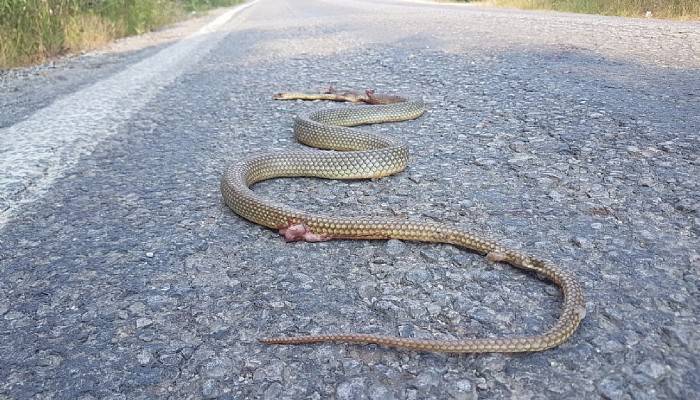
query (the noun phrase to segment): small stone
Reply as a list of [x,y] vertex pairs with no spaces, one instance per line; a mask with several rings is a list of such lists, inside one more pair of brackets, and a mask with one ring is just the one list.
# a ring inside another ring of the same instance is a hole
[[373,384],[369,389],[369,398],[372,400],[391,400],[396,399],[396,396],[385,386],[378,384]]
[[438,251],[434,248],[430,247],[420,250],[420,255],[427,261],[431,263],[434,263],[439,261],[440,259],[440,255]]
[[498,163],[494,160],[490,158],[477,158],[474,162],[474,164],[479,166],[486,167],[492,167]]
[[430,391],[431,388],[437,387],[440,383],[440,377],[437,371],[431,370],[427,370],[420,373],[416,378],[414,384],[422,393],[426,393]]
[[212,378],[219,378],[224,377],[228,373],[232,371],[232,363],[231,359],[224,357],[219,357],[213,359],[209,361],[203,366],[202,371],[205,376]]
[[410,324],[405,324],[407,325],[399,325],[398,330],[399,328],[399,335],[402,337],[414,337],[415,333],[414,325]]
[[496,372],[501,372],[505,369],[505,365],[506,361],[502,354],[492,354],[487,356],[482,360],[483,364],[483,369],[487,371]]
[[150,363],[152,360],[152,356],[149,351],[144,350],[137,354],[137,358],[138,362],[142,365],[146,365]]
[[58,366],[63,362],[63,358],[59,355],[53,354],[49,354],[42,357],[38,360],[38,365],[46,367],[54,367]]
[[364,380],[360,378],[356,378],[349,381],[344,382],[338,385],[336,389],[336,395],[338,399],[343,400],[348,399],[346,400],[366,399],[367,397],[364,391]]
[[276,308],[284,308],[285,306],[284,302],[280,301],[273,301],[270,303],[271,307]]
[[182,358],[179,354],[175,353],[163,353],[165,354],[160,354],[158,358],[159,362],[164,365],[173,366],[177,365],[182,359]]
[[571,242],[578,247],[584,249],[589,249],[593,247],[591,243],[588,239],[580,237],[575,237],[571,239]]
[[5,320],[15,320],[24,318],[24,314],[20,312],[16,311],[10,311],[12,312],[7,312],[4,317]]
[[4,301],[0,301],[0,316],[4,315],[9,309],[9,304],[11,303]]
[[693,268],[700,268],[700,255],[698,254],[693,254],[689,256],[689,260],[690,264]]
[[690,344],[690,333],[681,329],[671,326],[662,328],[662,332],[669,338],[674,341],[678,342],[681,346],[688,347]]
[[379,293],[376,287],[372,284],[367,282],[359,283],[358,293],[362,299],[369,300],[378,296]]
[[202,387],[201,389],[203,397],[208,399],[213,398],[220,396],[221,392],[218,384],[215,380],[206,380],[202,383]]
[[436,316],[441,312],[442,308],[438,305],[434,303],[428,303],[426,306],[426,308],[431,316],[431,317],[435,317]]
[[516,156],[508,159],[507,162],[510,164],[519,165],[519,166],[523,165],[532,158],[532,156],[527,154],[517,154]]
[[548,197],[549,197],[554,200],[557,201],[561,200],[563,198],[562,194],[556,191],[553,190],[548,193]]
[[638,371],[652,379],[656,382],[660,381],[662,377],[666,375],[667,371],[667,367],[663,365],[652,360],[645,361],[637,367]]
[[674,143],[673,141],[667,141],[659,144],[659,148],[663,151],[670,153],[673,149]]
[[452,261],[458,265],[462,267],[469,265],[470,259],[469,255],[463,252],[461,252],[456,254],[452,257]]
[[417,400],[419,396],[418,397],[418,392],[416,389],[410,388],[408,389],[406,389],[405,395],[405,399],[408,400]]
[[644,229],[643,229],[639,231],[639,235],[643,238],[650,241],[657,239],[658,237],[656,234],[648,230]]
[[513,151],[517,153],[522,153],[526,151],[526,149],[527,149],[525,144],[521,142],[514,142],[510,144],[509,143],[509,148]]
[[278,364],[274,364],[259,368],[253,373],[253,380],[257,382],[268,381],[282,381],[283,377],[283,366]]
[[388,240],[385,246],[385,250],[389,255],[393,256],[397,256],[401,254],[405,251],[406,247],[406,246],[402,241],[395,239],[390,239],[392,240]]
[[646,176],[642,178],[639,180],[640,185],[647,187],[653,187],[655,184],[655,182],[652,177]]
[[431,272],[427,270],[422,268],[416,268],[418,269],[413,269],[409,271],[405,274],[405,279],[410,282],[417,285],[424,285],[432,281],[432,277]]
[[682,198],[677,201],[675,206],[677,210],[684,212],[698,212],[700,209],[700,202],[690,198]]
[[283,387],[282,386],[279,382],[272,382],[265,391],[264,394],[264,399],[267,400],[274,400],[279,399],[282,394]]
[[140,315],[144,313],[145,311],[145,306],[142,302],[137,302],[132,304],[128,307],[129,311],[133,314]]
[[136,322],[136,326],[140,329],[141,328],[147,327],[153,324],[153,322],[151,319],[147,318],[138,318]]
[[596,386],[603,398],[610,400],[616,400],[621,399],[624,394],[623,386],[619,380],[610,377],[606,377],[597,384]]
[[448,391],[453,398],[457,400],[478,400],[478,394],[475,386],[468,380],[464,379],[453,382],[449,385]]

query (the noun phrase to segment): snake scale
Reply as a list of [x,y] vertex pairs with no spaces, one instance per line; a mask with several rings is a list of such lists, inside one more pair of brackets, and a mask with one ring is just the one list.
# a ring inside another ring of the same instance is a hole
[[368,91],[364,94],[329,92],[320,93],[284,93],[276,95],[276,99],[319,99],[368,103],[345,108],[333,108],[314,111],[297,117],[294,122],[294,133],[298,141],[309,146],[333,151],[308,150],[300,151],[287,151],[250,157],[228,167],[221,181],[221,189],[225,203],[237,214],[257,224],[277,230],[289,241],[299,240],[316,241],[335,239],[392,239],[450,244],[485,255],[489,261],[507,263],[517,268],[534,272],[557,285],[563,294],[563,308],[557,322],[544,333],[527,336],[517,336],[498,338],[469,338],[457,340],[430,340],[357,333],[333,333],[306,336],[262,338],[258,341],[267,344],[304,344],[326,342],[337,342],[379,345],[402,349],[455,353],[508,352],[526,352],[544,350],[561,344],[571,336],[585,316],[585,305],[582,287],[573,274],[545,260],[529,256],[453,226],[431,222],[419,222],[395,218],[371,217],[345,217],[309,214],[258,195],[251,188],[256,182],[279,177],[316,177],[330,179],[363,179],[383,177],[403,171],[408,161],[408,147],[402,141],[381,135],[350,128],[358,125],[411,120],[421,116],[425,109],[423,102],[395,96],[378,95]]

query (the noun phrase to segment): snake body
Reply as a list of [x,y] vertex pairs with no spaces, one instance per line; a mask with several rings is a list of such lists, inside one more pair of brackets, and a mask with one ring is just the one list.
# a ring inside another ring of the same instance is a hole
[[[278,337],[259,339],[264,344],[303,344],[325,342],[338,342],[380,345],[403,349],[456,353],[499,352],[524,352],[544,350],[561,344],[572,335],[585,315],[585,304],[582,287],[573,274],[545,260],[529,256],[453,226],[431,222],[419,222],[393,218],[371,217],[344,217],[310,214],[263,197],[250,190],[255,183],[272,178],[305,176],[332,179],[362,179],[383,177],[402,171],[408,163],[408,149],[406,144],[396,139],[351,128],[358,125],[410,120],[420,117],[425,109],[423,102],[392,96],[375,95],[368,92],[368,96],[359,96],[354,99],[373,104],[320,110],[298,116],[294,122],[295,138],[308,146],[335,151],[288,151],[252,157],[229,166],[221,181],[221,189],[225,203],[237,214],[257,224],[278,230],[290,240],[371,239],[390,239],[451,244],[485,255],[491,261],[504,262],[521,269],[535,272],[557,285],[563,294],[563,308],[559,319],[550,329],[541,334],[490,339],[486,338],[471,338],[456,340],[429,340],[356,333],[336,333],[291,337]],[[277,96],[282,99],[330,99],[324,95],[292,94]]]

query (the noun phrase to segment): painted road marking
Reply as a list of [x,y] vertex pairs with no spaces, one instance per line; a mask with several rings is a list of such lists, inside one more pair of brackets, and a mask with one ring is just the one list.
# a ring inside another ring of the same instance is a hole
[[26,120],[0,131],[0,230],[22,205],[39,199],[48,191],[55,180],[61,177],[77,163],[80,157],[91,153],[99,142],[117,132],[139,110],[175,79],[209,52],[225,35],[221,28],[238,13],[253,5],[255,1],[234,8],[221,15],[194,33],[162,50],[156,54],[133,65],[122,71],[83,89],[59,99],[49,106],[39,110]]

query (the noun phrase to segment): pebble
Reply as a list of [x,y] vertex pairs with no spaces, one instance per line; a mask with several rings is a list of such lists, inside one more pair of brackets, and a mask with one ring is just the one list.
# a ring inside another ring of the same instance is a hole
[[426,269],[421,268],[417,268],[411,270],[407,272],[405,276],[406,280],[414,284],[419,285],[424,285],[429,284],[432,279],[432,274]]
[[283,394],[283,389],[282,385],[278,382],[272,382],[267,388],[264,393],[263,399],[268,400],[276,400],[280,399],[282,394]]
[[343,382],[338,385],[336,391],[336,395],[339,400],[352,400],[367,399],[368,397],[365,392],[364,388],[365,384],[363,379],[357,378],[350,381]]
[[153,360],[152,356],[150,352],[144,350],[137,354],[137,357],[139,364],[143,365],[147,365],[148,364]]
[[10,303],[6,301],[0,301],[0,316],[4,315],[9,309],[10,305]]
[[585,238],[581,237],[575,237],[570,241],[578,247],[584,249],[589,249],[593,248],[591,241]]
[[456,400],[478,400],[478,393],[475,386],[472,382],[466,379],[462,379],[460,380],[454,381],[449,390],[450,395]]
[[596,386],[599,392],[605,399],[610,400],[615,400],[622,399],[625,392],[622,384],[619,379],[611,378],[612,377],[607,377],[602,379]]
[[219,397],[221,395],[221,391],[219,383],[214,380],[208,379],[203,382],[201,388],[201,393],[204,399],[211,399]]
[[140,329],[143,328],[147,327],[153,324],[153,322],[151,319],[145,318],[138,318],[136,321],[136,327]]
[[639,372],[650,378],[655,382],[658,382],[661,378],[667,374],[668,370],[665,366],[655,361],[651,360],[646,360],[636,368]]
[[383,385],[378,384],[374,384],[368,388],[369,396],[369,400],[394,400],[398,398],[394,394],[390,389]]
[[386,242],[385,248],[387,253],[391,256],[396,256],[400,255],[406,251],[406,246],[402,241],[395,239],[391,239]]

